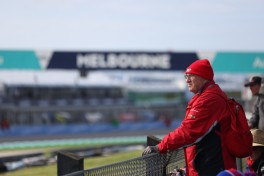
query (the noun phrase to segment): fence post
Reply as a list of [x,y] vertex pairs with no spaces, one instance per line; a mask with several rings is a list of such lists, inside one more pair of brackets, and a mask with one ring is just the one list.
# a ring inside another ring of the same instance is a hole
[[73,153],[63,151],[59,151],[57,155],[57,175],[59,176],[68,174],[74,172],[82,170],[84,170],[84,161],[83,157],[81,157]]
[[147,136],[147,146],[154,146],[160,143],[161,140],[158,138],[154,136],[150,135],[151,136]]
[[[151,136],[147,136],[147,146],[154,146],[160,143],[161,139],[158,138],[154,136],[150,135]],[[163,163],[162,174],[164,176],[166,176],[166,163]]]

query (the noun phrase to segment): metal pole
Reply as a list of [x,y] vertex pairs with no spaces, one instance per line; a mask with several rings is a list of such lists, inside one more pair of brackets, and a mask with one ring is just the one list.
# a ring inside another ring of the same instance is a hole
[[83,157],[81,157],[73,153],[67,152],[62,152],[64,151],[57,153],[57,175],[59,176],[69,174],[73,172],[80,171],[84,170],[84,161]]

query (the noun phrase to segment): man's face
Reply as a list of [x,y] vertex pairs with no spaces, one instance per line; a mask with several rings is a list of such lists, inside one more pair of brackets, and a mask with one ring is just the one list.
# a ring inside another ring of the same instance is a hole
[[259,92],[261,86],[257,84],[252,84],[254,85],[250,85],[250,89],[252,93],[253,96],[257,95]]
[[186,74],[185,76],[185,80],[189,89],[189,91],[195,93],[195,94],[199,92],[199,91],[202,87],[206,81],[205,79],[197,75],[191,74]]

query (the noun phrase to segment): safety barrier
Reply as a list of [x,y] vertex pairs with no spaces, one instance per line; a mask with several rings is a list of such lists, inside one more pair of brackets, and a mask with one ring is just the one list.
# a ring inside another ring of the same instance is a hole
[[[185,168],[185,160],[184,151],[181,147],[179,150],[171,151],[166,154],[161,154],[155,153],[136,158],[129,160],[91,169],[83,170],[83,158],[81,158],[72,154],[66,153],[62,154],[61,152],[58,156],[58,176],[119,176],[125,176],[129,175],[144,176],[168,176],[175,172],[176,169]],[[147,136],[147,145],[152,146],[157,145],[161,140],[153,136]],[[237,157],[236,161],[238,170],[243,170],[242,165],[242,159]]]
[[[58,155],[58,159],[60,163],[58,161],[58,175],[71,176],[102,176],[100,175],[109,176],[124,176],[128,175],[147,176],[164,176],[168,175],[176,169],[179,168],[184,168],[185,164],[183,149],[179,149],[165,154],[158,154],[156,153],[120,162],[104,166],[91,169],[85,170],[78,169],[78,164],[75,168],[69,165],[69,159],[65,160],[65,164],[62,158],[68,157],[63,155]],[[156,145],[161,140],[153,136],[147,136],[147,145],[150,146]],[[69,156],[71,159],[75,157]],[[67,165],[67,169],[63,166]],[[73,165],[76,164],[73,160]]]

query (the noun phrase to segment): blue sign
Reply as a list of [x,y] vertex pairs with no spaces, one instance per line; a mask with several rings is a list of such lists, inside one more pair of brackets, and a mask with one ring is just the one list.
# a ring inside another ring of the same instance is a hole
[[54,52],[48,65],[46,69],[73,69],[96,70],[157,70],[171,71],[175,70],[185,70],[190,64],[198,59],[196,53],[184,53],[162,52]]

